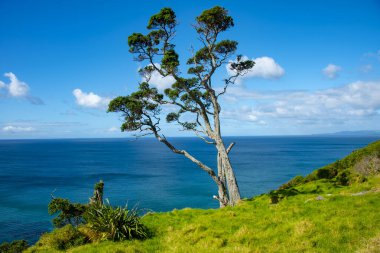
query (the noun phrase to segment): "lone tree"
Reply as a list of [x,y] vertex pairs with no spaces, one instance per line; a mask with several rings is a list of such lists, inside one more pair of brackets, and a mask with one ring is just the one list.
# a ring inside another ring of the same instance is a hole
[[[199,166],[203,170],[209,174],[218,187],[218,196],[213,197],[220,202],[220,206],[235,205],[241,198],[237,182],[228,155],[234,144],[232,142],[227,148],[222,139],[220,118],[221,108],[218,98],[225,93],[229,85],[234,84],[238,77],[247,73],[254,65],[253,61],[243,59],[239,54],[234,61],[229,61],[236,51],[238,42],[231,40],[219,40],[219,35],[223,32],[234,26],[233,19],[224,8],[217,6],[203,12],[196,20],[194,27],[202,44],[202,48],[192,52],[191,56],[187,61],[187,74],[183,74],[180,70],[179,56],[175,50],[175,46],[172,42],[175,35],[177,22],[175,12],[170,8],[164,8],[150,18],[147,28],[150,32],[145,35],[140,33],[134,33],[128,37],[129,51],[136,56],[135,60],[148,64],[139,70],[144,82],[140,83],[138,90],[130,95],[117,97],[110,102],[108,112],[121,112],[124,118],[124,122],[121,126],[121,131],[140,131],[141,135],[153,134],[158,140],[163,143],[172,151],[177,154],[183,155]],[[161,108],[166,105],[170,105],[175,107],[177,111],[166,114],[166,121],[170,123],[178,123],[185,131],[191,131],[208,144],[214,145],[217,151],[217,173],[211,168],[185,150],[181,150],[172,145],[160,131],[160,120],[163,115]],[[162,93],[156,88],[150,86],[149,82],[153,73],[158,73],[163,77],[172,76],[175,81],[173,85]],[[234,74],[225,79],[221,86],[217,87],[213,84],[213,76],[218,69],[227,63]],[[191,118],[192,120],[183,120]]]

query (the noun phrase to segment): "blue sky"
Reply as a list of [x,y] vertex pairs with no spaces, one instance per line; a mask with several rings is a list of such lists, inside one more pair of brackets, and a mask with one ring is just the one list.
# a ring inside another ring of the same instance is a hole
[[[188,59],[190,46],[197,48],[199,44],[192,26],[195,17],[208,8],[219,5],[228,9],[235,22],[235,27],[222,36],[239,41],[238,53],[257,61],[254,69],[234,86],[222,100],[223,110],[223,135],[273,135],[306,134],[360,130],[379,130],[380,114],[380,1],[374,1],[159,1],[77,1],[1,0],[0,5],[0,139],[27,138],[128,137],[130,133],[120,133],[118,129],[121,123],[120,115],[106,113],[106,104],[111,98],[133,92],[141,80],[136,71],[142,64],[133,61],[133,56],[128,52],[127,37],[134,32],[144,32],[149,17],[164,7],[172,7],[180,20],[175,41],[182,60]],[[179,136],[184,135],[175,125],[163,125],[167,136]],[[152,85],[162,88],[170,84],[170,79],[152,79]],[[214,82],[221,81],[229,74],[224,67],[216,74]]]

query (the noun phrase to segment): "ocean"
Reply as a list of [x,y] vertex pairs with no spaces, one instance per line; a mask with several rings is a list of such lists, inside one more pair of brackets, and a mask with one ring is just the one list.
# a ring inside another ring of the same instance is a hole
[[[34,243],[42,233],[52,229],[51,218],[47,212],[47,206],[52,196],[66,198],[74,202],[86,203],[93,192],[93,185],[101,179],[105,182],[105,196],[112,205],[131,206],[137,205],[143,209],[157,212],[188,207],[197,208],[217,208],[219,203],[211,198],[218,193],[214,183],[206,173],[184,157],[173,153],[165,146],[152,138],[142,138],[140,139],[65,139],[57,140],[0,140],[0,242],[21,239]],[[273,190],[296,175],[306,175],[315,169],[344,157],[354,150],[363,147],[379,137],[292,136],[293,137],[225,137],[226,146],[232,141],[237,142],[231,153],[231,159],[243,198],[250,197]],[[214,147],[194,138],[168,138],[177,148],[185,149],[211,167],[216,168],[216,155]]]

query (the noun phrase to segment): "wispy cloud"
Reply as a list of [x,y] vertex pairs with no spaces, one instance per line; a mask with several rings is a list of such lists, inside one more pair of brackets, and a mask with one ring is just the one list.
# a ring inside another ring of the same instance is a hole
[[335,79],[338,75],[338,74],[342,69],[341,67],[333,64],[328,64],[322,71],[323,75],[330,79]]
[[12,133],[29,132],[35,131],[35,128],[31,127],[24,127],[18,126],[6,125],[8,126],[4,126],[2,129],[3,132]]
[[76,100],[76,103],[80,106],[88,108],[103,109],[105,109],[108,105],[111,100],[110,98],[106,97],[102,97],[92,92],[87,93],[82,91],[81,89],[73,89],[73,94]]
[[364,54],[364,57],[374,58],[380,61],[380,50],[376,51],[378,52],[368,52]]
[[108,130],[108,132],[117,132],[121,131],[119,127],[118,127],[112,126],[114,127],[110,127]]
[[245,104],[237,108],[224,111],[224,117],[257,122],[263,121],[267,122],[273,119],[290,119],[302,121],[325,120],[329,120],[336,121],[350,119],[363,119],[379,115],[380,107],[380,82],[368,82],[358,81],[340,87],[314,91],[291,91],[269,92],[265,93],[253,92],[246,89],[231,89],[228,95],[230,100],[243,101],[254,101],[255,105],[248,106]]
[[370,72],[371,70],[372,72],[373,66],[371,64],[368,64],[364,65],[360,68],[361,72],[366,73]]
[[6,96],[13,98],[23,98],[30,102],[31,103],[37,105],[41,105],[45,103],[40,99],[40,98],[32,96],[29,94],[30,88],[27,83],[24,82],[18,79],[14,73],[10,72],[4,74],[5,77],[9,78],[9,83],[7,84],[1,81],[0,82],[0,89],[4,89],[6,92]]
[[[252,78],[257,77],[255,78],[274,79],[279,78],[285,74],[285,70],[272,58],[271,57],[263,56],[264,57],[260,57],[253,59],[252,60],[256,63],[253,67],[247,74],[240,78],[239,82],[243,79]],[[230,64],[227,64],[226,68],[228,75],[232,75],[236,73],[234,71],[230,69]],[[241,57],[244,61],[250,59],[246,56]]]

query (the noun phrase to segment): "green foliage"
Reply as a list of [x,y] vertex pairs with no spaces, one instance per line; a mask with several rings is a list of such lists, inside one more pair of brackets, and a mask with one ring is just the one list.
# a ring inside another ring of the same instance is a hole
[[108,112],[123,112],[125,120],[121,127],[121,131],[132,131],[141,130],[141,131],[152,128],[154,125],[153,118],[160,113],[160,110],[158,102],[162,100],[162,95],[158,93],[157,89],[149,87],[148,83],[144,82],[140,84],[140,89],[133,93],[128,96],[120,96],[112,100],[109,105]]
[[284,189],[274,190],[272,191],[268,194],[270,198],[270,202],[273,204],[276,204],[281,200],[287,197],[294,196],[300,193],[299,192],[297,189],[293,188],[286,188],[288,189]]
[[103,194],[104,187],[104,183],[101,179],[99,182],[95,184],[94,189],[94,190],[99,191],[101,191]]
[[56,227],[62,227],[68,224],[75,226],[77,226],[83,222],[82,216],[86,212],[87,206],[79,203],[72,203],[67,199],[57,198],[53,198],[48,205],[48,213],[51,215],[58,214],[53,220],[53,225]]
[[[204,128],[201,122],[210,122],[209,118],[215,110],[220,111],[220,106],[217,101],[219,95],[211,86],[211,79],[217,68],[229,63],[228,59],[234,55],[237,49],[238,42],[233,40],[218,40],[219,34],[234,26],[233,20],[226,9],[216,6],[201,13],[196,19],[195,29],[198,33],[198,38],[203,42],[204,46],[193,53],[192,57],[186,63],[190,65],[187,72],[191,77],[182,76],[179,70],[180,65],[179,56],[174,49],[175,45],[171,43],[175,35],[175,28],[177,24],[176,16],[173,10],[169,8],[164,8],[150,18],[147,27],[150,31],[145,35],[141,33],[134,33],[128,37],[129,51],[135,55],[137,61],[147,61],[148,65],[140,69],[139,72],[147,82],[140,85],[139,90],[127,96],[117,97],[110,102],[108,112],[121,112],[124,118],[121,128],[122,131],[140,131],[144,134],[153,134],[157,137],[160,130],[161,110],[162,105],[170,104],[176,106],[178,110],[166,116],[167,122],[176,122],[185,130],[196,131]],[[157,72],[161,76],[171,76],[176,80],[171,88],[165,90],[164,94],[159,93],[156,88],[150,88],[148,83],[153,72]],[[239,55],[238,61],[232,64],[237,77],[252,68],[254,64],[252,60],[242,60]],[[181,122],[180,118],[184,112],[194,116],[193,120]],[[225,83],[226,87],[235,81],[231,79]],[[160,139],[166,139],[162,135]]]
[[304,177],[299,175],[295,177],[288,182],[284,184],[279,187],[280,191],[282,189],[286,189],[297,186],[298,185],[304,183]]
[[170,28],[174,28],[176,24],[176,16],[174,11],[170,8],[162,8],[160,12],[152,16],[149,21],[147,28],[150,29],[164,28],[168,26]]
[[168,71],[166,72],[172,73],[177,71],[177,67],[179,66],[179,57],[177,53],[176,53],[174,49],[169,49],[171,50],[167,50],[164,54],[164,56],[161,61],[161,67],[166,70]]
[[225,8],[218,6],[213,7],[213,8],[203,11],[201,15],[197,17],[197,21],[199,26],[197,28],[197,32],[206,34],[211,33],[219,33],[225,31],[230,28],[234,26],[234,23],[232,17],[228,15],[228,11]]
[[88,242],[88,238],[83,234],[76,228],[69,224],[61,228],[56,229],[49,233],[46,233],[41,236],[39,240],[36,244],[36,246],[44,248],[50,248],[58,250],[65,250],[72,247],[82,245]]
[[99,182],[95,184],[94,188],[94,192],[92,197],[90,199],[90,204],[102,205],[103,203],[104,185],[104,183],[101,179]]
[[177,121],[179,118],[179,114],[177,113],[171,112],[173,113],[169,113],[166,117],[167,122],[170,123],[174,121]]
[[24,251],[24,250],[28,248],[28,244],[27,241],[23,240],[16,240],[9,243],[7,242],[3,242],[0,246],[0,252],[3,253],[20,253]]
[[127,207],[123,208],[119,207],[113,207],[108,204],[99,206],[95,205],[91,206],[86,214],[85,218],[88,223],[88,226],[95,231],[100,234],[102,239],[107,240],[111,240],[116,241],[134,239],[143,239],[148,236],[148,232],[146,227],[142,223],[138,214],[138,210],[136,208],[128,209]]

